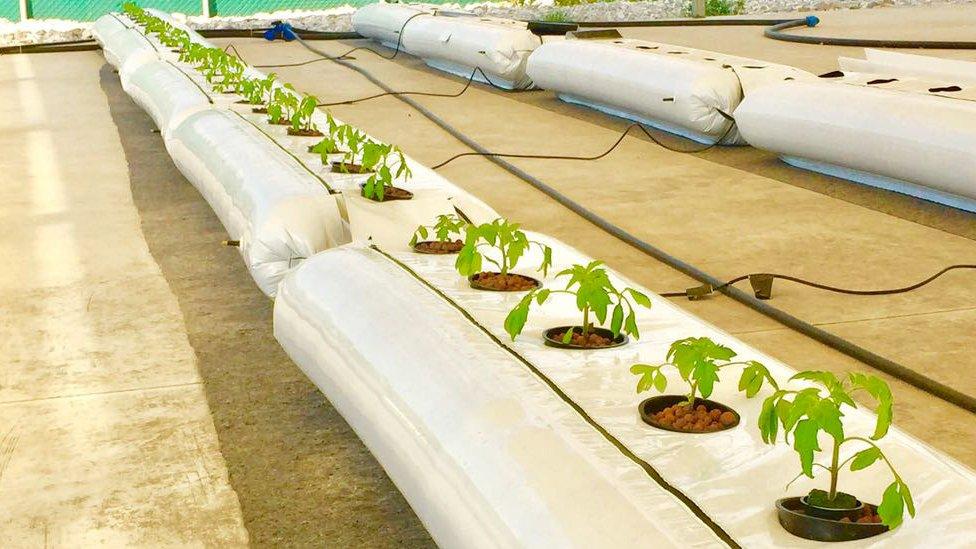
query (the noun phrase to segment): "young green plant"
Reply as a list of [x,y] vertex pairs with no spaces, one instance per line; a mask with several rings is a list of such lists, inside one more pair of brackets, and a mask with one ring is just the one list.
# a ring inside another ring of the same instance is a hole
[[309,95],[303,95],[290,118],[291,125],[289,133],[295,135],[317,136],[322,135],[317,126],[312,119],[318,104],[318,100],[315,96]]
[[[877,512],[884,524],[891,528],[897,527],[903,520],[906,508],[910,516],[915,517],[915,506],[908,486],[876,443],[886,435],[892,422],[893,401],[889,386],[878,377],[861,373],[850,373],[842,379],[827,371],[805,371],[795,375],[790,379],[816,382],[824,387],[810,387],[798,390],[779,389],[765,400],[758,418],[758,424],[764,443],[776,444],[778,432],[782,428],[784,442],[788,442],[791,434],[793,439],[792,447],[797,452],[802,470],[788,485],[802,476],[815,478],[815,469],[826,471],[830,475],[829,490],[812,490],[807,497],[808,504],[831,509],[849,509],[856,506],[856,498],[838,490],[840,471],[849,464],[850,471],[863,470],[879,461],[883,462],[894,478],[884,491]],[[877,404],[874,431],[870,437],[850,436],[845,432],[843,406],[858,407],[852,396],[858,393],[868,394]],[[831,441],[829,464],[825,465],[815,462],[816,454],[822,451],[818,436],[823,431]],[[855,443],[863,448],[843,460],[840,459],[842,446]]]
[[[554,294],[566,294],[575,296],[576,306],[582,314],[582,323],[578,327],[585,342],[592,331],[591,315],[596,318],[597,323],[602,326],[610,315],[610,330],[616,339],[622,332],[639,340],[640,334],[636,319],[636,304],[648,308],[652,306],[648,296],[632,288],[619,289],[614,286],[602,261],[596,260],[584,266],[576,264],[556,274],[556,278],[569,277],[565,289],[557,290],[538,288],[531,291],[511,310],[504,322],[504,328],[513,340],[522,332],[527,321],[530,309],[533,304],[542,305]],[[562,340],[563,344],[571,342],[574,329],[565,331]]]
[[[468,227],[465,239],[465,244],[458,256],[455,266],[461,276],[469,277],[482,272],[484,262],[488,262],[496,267],[501,275],[506,275],[517,266],[518,262],[534,244],[543,252],[542,260],[537,270],[546,276],[552,264],[552,251],[550,247],[537,241],[529,240],[526,234],[520,230],[520,224],[510,222],[503,218],[498,218],[491,222]],[[482,254],[482,248],[493,248],[497,253],[498,259]]]
[[[371,171],[363,187],[363,196],[374,200],[383,201],[388,189],[392,187],[395,179],[407,180],[412,177],[412,173],[402,152],[398,147],[366,140],[361,143],[361,165],[364,171]],[[350,144],[350,149],[354,148]]]
[[415,231],[409,243],[411,247],[416,246],[419,242],[428,240],[432,233],[436,242],[449,242],[463,237],[466,228],[469,224],[455,214],[442,214],[437,217],[433,225],[420,225]]
[[640,394],[653,388],[662,393],[667,389],[668,383],[667,376],[661,371],[668,366],[676,369],[679,375],[689,386],[687,401],[689,406],[694,407],[697,397],[707,398],[711,396],[715,385],[719,380],[719,371],[730,366],[745,366],[740,377],[738,388],[750,398],[757,395],[765,381],[775,388],[779,387],[763,364],[753,360],[732,362],[736,354],[732,349],[716,343],[707,337],[691,337],[678,340],[672,343],[666,356],[666,362],[658,365],[634,364],[630,369],[631,373],[640,377],[637,383],[637,393]]

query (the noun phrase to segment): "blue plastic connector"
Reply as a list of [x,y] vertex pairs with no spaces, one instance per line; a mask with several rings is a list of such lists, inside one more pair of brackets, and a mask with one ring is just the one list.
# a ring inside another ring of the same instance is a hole
[[289,23],[285,22],[277,21],[272,24],[272,27],[264,33],[264,38],[269,41],[273,41],[277,39],[282,39],[286,41],[291,41],[296,40],[297,36]]
[[808,16],[804,19],[806,20],[806,25],[809,27],[814,27],[819,24],[820,20],[818,17],[814,16]]

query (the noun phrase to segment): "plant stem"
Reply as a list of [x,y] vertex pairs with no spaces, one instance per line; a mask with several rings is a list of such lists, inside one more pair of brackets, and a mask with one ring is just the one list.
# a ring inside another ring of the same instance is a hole
[[502,258],[500,270],[502,275],[506,275],[508,271],[508,266],[506,248],[505,246],[499,246],[501,253]]
[[583,312],[583,319],[582,334],[585,342],[589,332],[589,306],[585,306]]
[[835,439],[832,455],[832,460],[830,469],[831,478],[830,489],[828,498],[831,502],[836,498],[837,492],[837,487],[839,472],[839,453],[842,442]]
[[691,384],[691,390],[688,399],[688,403],[691,408],[693,408],[695,404],[696,398],[695,396],[697,391],[698,383],[697,381]]

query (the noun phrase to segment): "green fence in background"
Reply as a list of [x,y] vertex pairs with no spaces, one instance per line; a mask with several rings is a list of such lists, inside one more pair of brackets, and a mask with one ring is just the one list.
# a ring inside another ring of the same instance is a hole
[[[361,6],[377,0],[209,0],[210,14],[214,16],[234,16],[290,9],[325,9],[339,7],[344,5]],[[108,12],[120,10],[123,0],[28,0],[28,16],[35,19],[55,18],[72,20],[91,21]],[[142,0],[137,3],[143,7],[157,8],[170,12],[179,12],[191,15],[200,15],[203,11],[203,0]],[[0,0],[0,17],[15,21],[21,18],[19,0]],[[452,0],[426,0],[430,3],[444,3]],[[478,0],[453,0],[458,3],[470,3]]]
[[[117,11],[121,9],[122,0],[29,0],[30,17],[37,19],[52,18],[74,20],[93,20],[110,11]],[[145,0],[138,3],[143,7],[157,8],[170,12],[179,12],[194,15],[200,15],[202,6],[200,0]]]
[[19,20],[20,16],[19,7],[17,0],[0,0],[0,18],[15,21]]

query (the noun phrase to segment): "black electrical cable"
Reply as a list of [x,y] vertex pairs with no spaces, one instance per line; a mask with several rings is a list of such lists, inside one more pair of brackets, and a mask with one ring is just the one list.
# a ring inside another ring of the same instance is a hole
[[[976,264],[956,264],[944,268],[933,275],[919,282],[900,288],[877,290],[858,290],[842,288],[819,283],[793,276],[776,273],[755,273],[734,278],[717,287],[713,288],[713,291],[720,291],[727,287],[749,279],[753,276],[763,276],[792,282],[830,292],[852,295],[870,296],[889,295],[904,293],[918,289],[934,281],[950,271],[962,269],[976,269]],[[688,297],[688,291],[658,294],[664,297]]]
[[[726,286],[720,291],[732,298],[792,329],[872,367],[902,380],[941,399],[972,413],[976,413],[976,399],[942,383],[806,322],[764,302],[749,294],[730,286]],[[516,166],[500,158],[488,156],[489,160],[546,194],[575,213],[623,242],[689,276],[714,287],[721,287],[724,282],[690,264],[675,257],[628,232],[580,204],[554,188]],[[398,95],[396,98],[415,109],[455,138],[476,151],[488,153],[482,146],[452,126],[440,117],[410,97]],[[300,44],[306,48],[360,74],[374,84],[388,92],[393,91],[383,82],[364,69],[346,61],[338,59],[300,39]]]
[[638,128],[654,143],[672,152],[687,153],[699,153],[707,151],[720,144],[731,132],[735,126],[734,122],[728,114],[718,111],[730,120],[730,124],[717,140],[701,148],[695,149],[678,149],[665,144],[639,123],[633,123],[626,128],[612,145],[605,151],[594,156],[578,156],[498,153],[490,152],[467,152],[458,154],[434,166],[430,169],[436,170],[459,158],[472,156],[504,158],[541,159],[591,161],[600,159],[606,156],[616,149],[633,129]]
[[[542,91],[540,90],[511,90],[492,82],[490,78],[480,67],[476,67],[468,78],[463,88],[459,91],[455,93],[418,92],[414,91],[390,92],[381,93],[350,100],[327,103],[319,103],[318,107],[327,107],[341,105],[348,105],[383,97],[397,95],[414,95],[430,97],[455,98],[460,96],[466,92],[474,81],[476,75],[480,73],[487,84],[494,88],[508,92],[520,92]],[[328,59],[319,57],[319,61]]]

